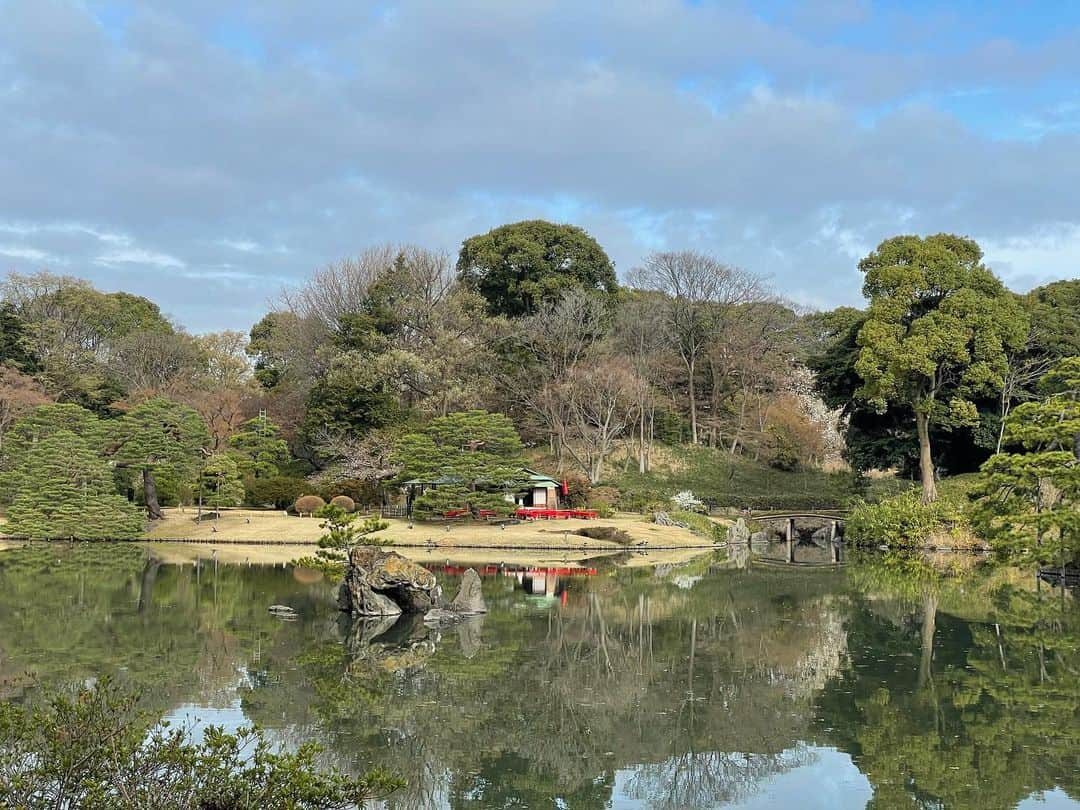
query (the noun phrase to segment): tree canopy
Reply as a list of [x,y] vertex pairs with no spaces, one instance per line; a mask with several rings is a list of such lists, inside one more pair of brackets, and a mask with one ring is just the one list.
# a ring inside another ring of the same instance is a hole
[[[920,452],[920,467],[924,501],[937,498],[930,439],[931,424],[970,424],[978,419],[972,396],[1002,384],[1007,367],[1007,349],[1024,346],[1029,320],[1015,298],[982,263],[982,251],[974,241],[945,233],[929,237],[901,236],[884,241],[858,265],[865,276],[863,291],[871,306],[857,337],[860,350],[856,370],[864,382],[858,394],[883,411],[889,401],[900,401],[914,409]],[[953,385],[949,402],[941,402],[941,395]]]
[[537,220],[530,220],[501,226],[481,235],[470,237],[463,242],[457,264],[459,279],[485,297],[489,314],[517,317],[533,313],[542,303],[556,300],[569,289],[577,287],[611,296],[617,291],[618,285],[613,264],[597,241],[580,227]]
[[142,520],[137,508],[116,492],[111,471],[99,448],[66,428],[57,428],[27,447],[14,468],[14,476],[19,482],[18,492],[7,511],[8,521],[6,529],[10,533],[35,539],[71,538],[90,539],[124,539],[137,537],[142,530]]

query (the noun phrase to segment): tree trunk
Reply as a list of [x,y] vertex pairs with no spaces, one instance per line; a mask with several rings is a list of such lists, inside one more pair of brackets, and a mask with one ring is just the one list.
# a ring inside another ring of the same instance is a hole
[[640,413],[639,428],[639,474],[645,474],[647,470],[646,455],[645,422],[646,418],[645,407],[642,405]]
[[688,372],[688,393],[690,409],[692,444],[697,445],[698,441],[698,429],[696,399],[695,376],[695,364],[691,362],[687,364]]
[[158,520],[163,518],[163,514],[158,501],[156,486],[156,482],[151,468],[146,466],[143,470],[143,478],[144,498],[146,505],[148,518],[151,520]]
[[923,600],[924,606],[921,633],[921,650],[920,665],[918,677],[918,687],[923,687],[931,680],[932,676],[933,645],[935,632],[937,606],[938,602],[936,594],[926,593]]
[[937,500],[936,484],[934,478],[934,468],[932,460],[929,432],[929,414],[917,411],[916,418],[920,457],[920,470],[922,489],[922,503],[931,503]]
[[151,601],[156,579],[161,563],[158,558],[152,556],[147,559],[141,577],[139,599],[137,609],[137,613],[142,614],[145,612]]

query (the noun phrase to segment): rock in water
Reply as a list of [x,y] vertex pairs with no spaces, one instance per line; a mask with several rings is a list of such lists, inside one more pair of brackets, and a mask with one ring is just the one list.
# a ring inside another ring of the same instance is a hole
[[480,577],[474,569],[470,568],[464,573],[458,594],[449,605],[449,609],[463,616],[487,613],[486,603],[483,597]]
[[338,601],[341,609],[357,616],[382,616],[397,615],[404,612],[424,612],[436,606],[440,602],[441,592],[433,573],[418,564],[394,552],[386,552],[374,546],[357,546],[350,550],[346,566],[345,576],[339,591]]
[[480,577],[474,569],[470,568],[464,573],[458,595],[448,604],[429,611],[424,618],[425,624],[443,624],[456,622],[466,617],[481,615],[487,612],[486,604],[483,597]]
[[749,542],[751,535],[749,528],[744,519],[740,517],[737,521],[728,528],[727,539],[727,543],[746,544]]
[[767,544],[769,541],[769,536],[767,532],[763,531],[756,531],[751,534],[749,538],[749,543],[752,545],[756,545]]

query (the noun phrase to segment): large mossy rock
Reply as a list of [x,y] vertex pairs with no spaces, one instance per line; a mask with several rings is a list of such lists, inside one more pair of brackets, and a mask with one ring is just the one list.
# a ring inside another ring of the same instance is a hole
[[340,608],[355,616],[390,616],[405,613],[427,612],[441,603],[441,590],[434,575],[424,567],[393,552],[387,552],[372,546],[357,546],[350,550],[338,599]]

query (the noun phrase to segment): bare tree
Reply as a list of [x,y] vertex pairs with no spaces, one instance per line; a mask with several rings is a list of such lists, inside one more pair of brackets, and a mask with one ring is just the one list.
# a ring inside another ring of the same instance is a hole
[[556,302],[547,303],[534,315],[521,320],[519,330],[513,338],[521,363],[507,386],[510,399],[527,413],[547,435],[559,470],[563,466],[565,437],[571,417],[566,399],[558,388],[572,368],[582,361],[604,334],[606,311],[604,302],[596,295],[580,289],[573,289]]
[[720,322],[718,307],[765,300],[768,296],[762,280],[758,276],[722,263],[709,255],[692,251],[654,253],[642,265],[631,273],[631,282],[640,289],[651,290],[664,294],[666,328],[673,348],[682,360],[687,374],[687,390],[692,440],[695,444],[699,441],[697,390],[696,383],[700,362],[710,346]]
[[400,250],[392,245],[383,245],[370,248],[354,258],[343,259],[318,271],[299,289],[284,291],[283,298],[288,309],[301,319],[317,321],[328,331],[336,330],[341,316],[363,311],[371,286],[392,268],[394,261]]
[[566,449],[588,475],[590,482],[595,484],[602,478],[604,462],[610,453],[616,439],[623,435],[634,422],[642,395],[643,382],[634,372],[628,362],[620,358],[599,358],[571,368],[557,387],[560,397],[565,403],[569,421]]
[[639,388],[640,398],[637,411],[637,436],[639,473],[648,473],[654,430],[655,400],[651,387],[659,377],[659,371],[667,357],[665,351],[663,302],[658,295],[640,294],[621,306],[617,315],[613,336],[613,341],[616,348],[627,360],[643,383]]

